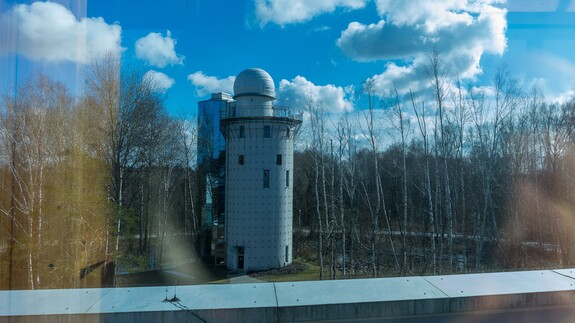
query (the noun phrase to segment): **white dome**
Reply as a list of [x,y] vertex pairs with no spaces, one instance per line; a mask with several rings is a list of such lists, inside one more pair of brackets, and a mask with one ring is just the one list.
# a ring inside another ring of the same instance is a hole
[[243,71],[237,76],[234,85],[234,98],[250,95],[264,96],[275,99],[275,88],[273,78],[265,71],[258,68],[251,68]]

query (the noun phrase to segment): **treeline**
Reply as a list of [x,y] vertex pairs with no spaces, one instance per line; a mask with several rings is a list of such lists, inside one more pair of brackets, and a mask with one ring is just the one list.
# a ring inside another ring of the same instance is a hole
[[490,86],[482,89],[464,86],[456,79],[451,79],[439,55],[432,55],[427,68],[428,90],[415,89],[402,96],[393,88],[387,96],[376,96],[372,84],[366,83],[359,111],[336,117],[330,116],[321,104],[310,98],[307,107],[309,118],[308,129],[300,134],[310,139],[310,146],[295,155],[294,226],[295,255],[319,261],[321,279],[472,272],[572,266],[575,261],[575,101],[548,103],[537,86],[525,91],[505,68],[500,69]]
[[[165,94],[158,85],[138,68],[122,66],[117,58],[109,55],[87,67],[86,88],[83,97],[73,97],[62,84],[41,75],[35,77],[2,100],[0,119],[0,260],[0,289],[66,288],[112,286],[117,273],[158,267],[177,255],[188,260],[193,256],[194,234],[198,226],[193,200],[195,195],[194,173],[190,166],[195,158],[192,144],[195,139],[194,122],[174,119],[167,114],[164,104]],[[182,245],[182,249],[174,250],[173,245]]]

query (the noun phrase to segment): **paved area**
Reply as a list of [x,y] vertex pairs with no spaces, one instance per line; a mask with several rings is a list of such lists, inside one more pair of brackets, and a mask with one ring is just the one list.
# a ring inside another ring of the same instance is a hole
[[240,275],[238,276],[231,277],[230,275],[229,282],[231,284],[245,284],[260,283],[264,283],[266,282],[249,276],[247,275]]

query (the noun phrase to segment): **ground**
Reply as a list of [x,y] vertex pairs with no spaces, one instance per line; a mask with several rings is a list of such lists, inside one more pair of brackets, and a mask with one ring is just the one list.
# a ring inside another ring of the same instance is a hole
[[[250,273],[247,275],[240,273],[229,272],[224,266],[218,266],[208,263],[190,263],[170,268],[158,270],[154,270],[118,276],[116,280],[118,287],[139,286],[191,285],[213,283],[219,284],[234,283],[273,282],[319,280],[319,268],[317,264],[300,258],[296,258],[291,265],[282,268]],[[324,270],[324,278],[329,277],[329,272]]]

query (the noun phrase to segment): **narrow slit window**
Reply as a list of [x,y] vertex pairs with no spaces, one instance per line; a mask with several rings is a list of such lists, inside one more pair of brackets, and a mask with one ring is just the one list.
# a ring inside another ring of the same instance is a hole
[[245,138],[245,128],[244,126],[240,126],[239,129],[239,138]]
[[264,170],[263,173],[263,187],[265,188],[269,188],[269,170]]
[[277,154],[276,159],[276,165],[282,165],[282,154]]
[[290,171],[288,170],[286,170],[286,187],[289,187],[290,179]]
[[290,129],[288,126],[286,129],[286,136],[288,140],[290,137]]
[[286,245],[285,248],[285,261],[286,263],[289,262],[289,245]]
[[271,128],[268,124],[267,126],[264,126],[264,130],[263,137],[266,138],[271,138]]
[[242,154],[240,155],[239,156],[238,161],[239,165],[244,165],[244,155]]

